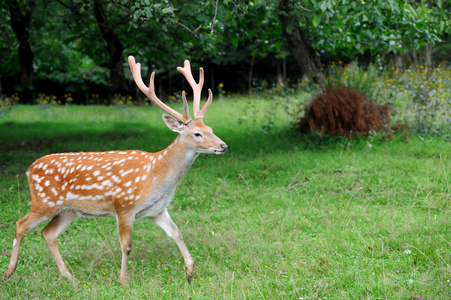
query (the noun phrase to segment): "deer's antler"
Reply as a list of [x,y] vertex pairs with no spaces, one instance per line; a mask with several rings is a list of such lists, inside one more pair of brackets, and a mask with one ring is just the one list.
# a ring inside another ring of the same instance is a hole
[[183,102],[184,112],[185,113],[181,114],[163,103],[155,94],[155,89],[154,82],[155,72],[152,72],[150,79],[149,87],[146,86],[143,81],[141,75],[141,67],[140,63],[136,63],[134,56],[129,56],[128,60],[133,77],[135,82],[140,90],[156,105],[162,109],[162,110],[186,124],[191,121],[188,110],[188,105],[185,97],[183,95]]
[[[193,77],[189,61],[185,59],[184,63],[184,67],[177,67],[177,70],[182,73],[189,83],[193,90],[193,110],[195,119],[202,119],[206,111],[210,105],[212,101],[212,93],[209,88],[209,96],[204,106],[200,110],[200,105],[201,93],[204,81],[204,75],[203,70],[204,69],[200,68],[199,81],[197,84]],[[182,95],[183,101],[186,101],[185,92],[183,92]]]

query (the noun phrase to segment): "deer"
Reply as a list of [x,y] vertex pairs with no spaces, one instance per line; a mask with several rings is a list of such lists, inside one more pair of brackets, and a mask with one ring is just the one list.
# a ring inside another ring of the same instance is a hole
[[21,219],[17,221],[10,262],[3,277],[5,281],[12,276],[17,266],[21,244],[26,234],[44,222],[51,220],[41,232],[62,276],[74,281],[74,276],[69,272],[57,246],[57,238],[71,223],[77,217],[116,217],[122,256],[120,275],[120,283],[128,284],[128,259],[131,252],[133,223],[136,219],[148,217],[175,242],[184,258],[186,274],[186,278],[189,284],[194,274],[194,261],[184,242],[182,235],[170,216],[167,208],[175,194],[176,188],[200,153],[215,154],[219,155],[225,153],[228,147],[223,141],[214,134],[212,129],[204,124],[203,118],[212,101],[212,90],[208,90],[209,95],[205,104],[200,108],[201,93],[204,81],[203,68],[199,72],[199,83],[194,80],[189,60],[184,60],[184,67],[176,67],[193,89],[193,106],[194,120],[190,118],[185,91],[182,91],[183,115],[165,104],[156,96],[154,83],[155,71],[151,74],[149,87],[145,85],[141,76],[141,65],[130,55],[128,61],[136,85],[153,103],[169,115],[162,116],[168,128],[178,134],[174,141],[166,148],[156,153],[151,153],[138,150],[49,154],[36,160],[29,168],[26,174],[28,180],[31,198],[30,212]]

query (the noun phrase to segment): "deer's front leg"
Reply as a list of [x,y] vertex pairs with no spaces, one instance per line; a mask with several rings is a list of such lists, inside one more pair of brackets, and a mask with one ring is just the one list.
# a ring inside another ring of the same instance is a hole
[[131,216],[122,216],[118,215],[117,218],[118,228],[121,246],[122,254],[122,258],[120,278],[120,282],[124,285],[128,285],[128,257],[131,251],[132,243],[132,228],[133,224]]
[[161,214],[157,216],[152,218],[155,223],[166,232],[167,235],[173,239],[179,248],[184,258],[186,269],[186,277],[189,284],[194,274],[194,262],[191,255],[188,250],[183,240],[183,238],[178,228],[169,215],[166,209]]

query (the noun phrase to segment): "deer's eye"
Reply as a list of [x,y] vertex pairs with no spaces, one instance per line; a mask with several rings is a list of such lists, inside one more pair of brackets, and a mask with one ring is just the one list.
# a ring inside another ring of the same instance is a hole
[[196,137],[202,137],[202,134],[198,132],[195,132],[194,135]]

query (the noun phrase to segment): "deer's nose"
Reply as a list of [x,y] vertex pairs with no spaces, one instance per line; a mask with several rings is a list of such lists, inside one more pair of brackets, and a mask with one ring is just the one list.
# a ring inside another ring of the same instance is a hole
[[229,147],[225,144],[221,144],[220,146],[224,153],[228,148]]

